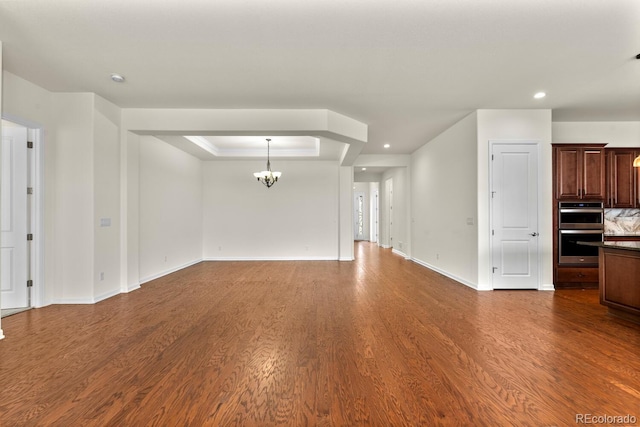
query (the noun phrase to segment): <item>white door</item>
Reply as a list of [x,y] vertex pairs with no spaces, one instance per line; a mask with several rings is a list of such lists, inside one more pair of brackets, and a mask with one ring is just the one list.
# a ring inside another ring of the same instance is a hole
[[391,178],[385,181],[386,198],[388,209],[388,223],[387,230],[388,246],[393,249],[393,237],[394,233],[393,222],[393,182]]
[[3,126],[2,135],[2,151],[1,214],[0,285],[1,293],[0,297],[2,309],[28,307],[27,270],[27,128]]
[[354,192],[354,240],[365,240],[365,192]]
[[379,207],[378,190],[376,190],[374,194],[372,222],[372,230],[371,232],[372,236],[371,241],[377,243],[378,241],[379,229],[379,225],[378,221],[379,215],[378,213]]
[[539,289],[538,258],[538,143],[492,143],[491,148],[491,187],[492,249],[493,289]]

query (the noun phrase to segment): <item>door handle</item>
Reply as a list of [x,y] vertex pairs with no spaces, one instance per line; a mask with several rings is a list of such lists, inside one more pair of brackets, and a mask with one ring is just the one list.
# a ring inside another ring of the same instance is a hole
[[534,237],[535,237],[539,235],[537,232],[534,232],[529,234]]

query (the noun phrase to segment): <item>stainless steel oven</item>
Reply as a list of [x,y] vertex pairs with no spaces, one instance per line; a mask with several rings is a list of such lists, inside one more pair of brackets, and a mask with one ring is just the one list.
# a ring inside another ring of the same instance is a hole
[[604,217],[603,204],[600,202],[560,202],[559,207],[559,214],[558,219],[559,225],[559,229],[603,229]]
[[603,242],[603,230],[584,230],[576,229],[574,230],[559,230],[558,248],[559,254],[559,264],[598,265],[598,247],[581,245],[576,242]]
[[560,202],[558,208],[558,215],[559,231],[558,242],[559,264],[598,265],[598,247],[581,245],[577,242],[603,242],[604,218],[603,202]]

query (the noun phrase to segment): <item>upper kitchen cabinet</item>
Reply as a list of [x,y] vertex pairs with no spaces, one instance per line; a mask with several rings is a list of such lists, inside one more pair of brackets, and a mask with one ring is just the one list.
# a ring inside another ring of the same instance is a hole
[[557,200],[605,200],[606,193],[605,188],[605,144],[553,144],[553,160],[555,196]]
[[633,208],[640,207],[639,192],[638,186],[640,185],[638,174],[640,173],[639,168],[633,168],[633,160],[640,154],[640,149],[636,148],[611,148],[606,150],[606,173],[607,181],[606,185],[607,193],[607,197],[605,201],[605,206],[613,208]]

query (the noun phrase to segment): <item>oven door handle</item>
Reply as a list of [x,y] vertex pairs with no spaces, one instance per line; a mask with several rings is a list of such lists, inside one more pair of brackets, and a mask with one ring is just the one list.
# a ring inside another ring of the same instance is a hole
[[576,229],[574,230],[559,230],[561,235],[562,234],[603,234],[603,230]]
[[586,209],[566,208],[561,208],[559,213],[603,213],[603,209]]

